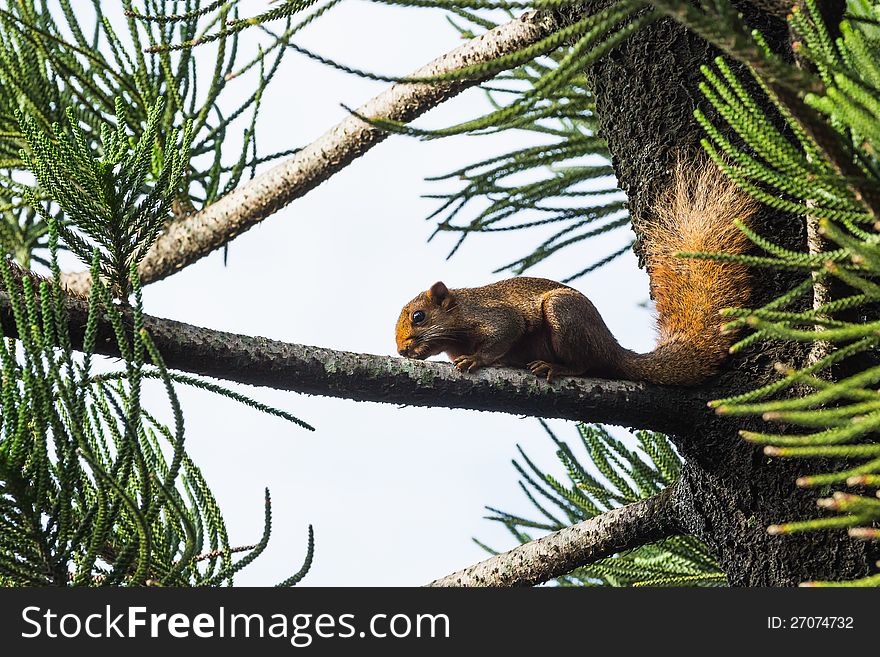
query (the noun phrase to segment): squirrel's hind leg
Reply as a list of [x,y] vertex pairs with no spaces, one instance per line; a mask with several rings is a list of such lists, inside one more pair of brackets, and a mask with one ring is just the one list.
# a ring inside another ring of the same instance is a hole
[[548,331],[552,361],[538,360],[528,364],[529,369],[537,375],[547,374],[548,381],[557,376],[582,376],[588,374],[599,374],[611,369],[615,355],[613,347],[619,347],[597,310],[587,297],[575,290],[568,288],[559,288],[545,294],[542,303],[543,318]]

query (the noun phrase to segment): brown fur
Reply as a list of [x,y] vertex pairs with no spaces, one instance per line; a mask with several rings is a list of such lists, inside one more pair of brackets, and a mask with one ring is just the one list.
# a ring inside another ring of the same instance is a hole
[[726,355],[733,337],[720,333],[722,308],[743,305],[749,300],[748,274],[742,265],[674,256],[678,251],[743,253],[748,240],[732,223],[735,218],[747,221],[757,208],[754,202],[744,195],[710,163],[698,169],[680,164],[672,187],[655,205],[656,218],[646,228],[648,270],[658,316],[659,340],[654,352],[639,355],[619,345],[588,298],[570,287],[545,279],[524,277],[509,279],[478,288],[448,289],[440,282],[408,303],[401,312],[395,331],[399,354],[420,359],[446,352],[460,370],[469,371],[488,366],[527,367],[537,375],[622,377],[664,384],[693,385],[712,375]]

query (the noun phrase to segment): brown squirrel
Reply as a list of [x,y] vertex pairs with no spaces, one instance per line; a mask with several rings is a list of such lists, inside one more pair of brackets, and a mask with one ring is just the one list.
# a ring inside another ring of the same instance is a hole
[[559,376],[599,376],[674,385],[694,385],[715,374],[734,339],[720,330],[725,321],[719,314],[723,308],[745,305],[751,292],[745,265],[714,260],[677,257],[676,252],[707,252],[744,253],[749,239],[733,224],[733,219],[748,220],[758,207],[709,161],[701,166],[678,164],[671,187],[654,205],[654,216],[645,231],[647,269],[656,306],[659,337],[655,350],[642,355],[620,346],[589,299],[575,289],[547,279],[526,277],[512,278],[481,287],[450,289],[440,281],[404,306],[396,326],[396,340],[399,354],[421,360],[445,351],[459,370],[470,372],[487,365],[526,368],[550,380]]

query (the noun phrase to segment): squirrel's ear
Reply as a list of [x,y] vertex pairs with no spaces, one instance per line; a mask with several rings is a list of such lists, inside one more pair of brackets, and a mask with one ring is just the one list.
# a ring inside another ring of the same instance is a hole
[[427,295],[428,300],[439,305],[449,296],[449,291],[446,285],[442,282],[438,281],[428,290]]

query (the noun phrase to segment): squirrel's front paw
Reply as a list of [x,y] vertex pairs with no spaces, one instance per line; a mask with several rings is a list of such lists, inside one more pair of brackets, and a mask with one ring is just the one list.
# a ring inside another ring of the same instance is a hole
[[552,382],[553,378],[559,374],[555,365],[546,361],[540,360],[528,362],[527,367],[533,374],[540,377],[546,375],[547,382]]
[[462,372],[467,372],[469,373],[474,371],[482,366],[482,362],[474,355],[463,355],[454,359],[453,363],[458,370]]

